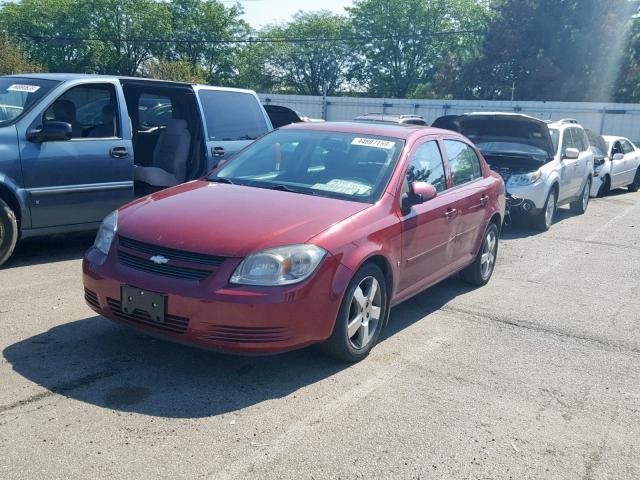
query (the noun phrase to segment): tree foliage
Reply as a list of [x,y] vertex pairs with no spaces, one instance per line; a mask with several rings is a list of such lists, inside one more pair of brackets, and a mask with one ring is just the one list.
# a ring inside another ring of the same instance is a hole
[[0,34],[0,75],[14,74],[24,72],[37,72],[42,70],[40,66],[29,61],[20,47],[12,42],[10,40],[6,34]]

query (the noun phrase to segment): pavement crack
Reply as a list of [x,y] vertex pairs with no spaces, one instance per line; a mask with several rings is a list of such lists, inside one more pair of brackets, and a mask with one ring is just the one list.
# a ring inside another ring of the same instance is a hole
[[16,408],[38,402],[56,394],[65,394],[65,392],[69,392],[96,382],[103,379],[108,378],[120,373],[120,370],[113,369],[109,369],[90,374],[61,384],[56,386],[51,387],[46,391],[35,394],[23,399],[4,405],[0,405],[0,414]]
[[557,337],[592,343],[608,349],[614,349],[617,351],[622,351],[634,354],[640,354],[640,348],[631,345],[627,343],[606,340],[598,337],[587,335],[582,335],[577,333],[543,326],[529,322],[513,320],[483,312],[446,305],[440,308],[441,310],[475,317],[510,326],[552,335]]

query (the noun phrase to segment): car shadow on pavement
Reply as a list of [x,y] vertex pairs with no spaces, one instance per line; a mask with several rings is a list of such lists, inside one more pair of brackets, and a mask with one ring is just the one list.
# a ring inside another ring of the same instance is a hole
[[[528,225],[524,218],[513,218],[511,224],[503,226],[501,238],[506,240],[521,239],[542,234],[543,232]],[[572,218],[575,216],[569,208],[561,207],[557,209],[553,223],[554,225]],[[553,229],[553,225],[552,225],[551,229]]]
[[12,256],[6,264],[2,266],[2,269],[7,269],[32,266],[49,263],[64,261],[81,259],[86,251],[90,248],[95,238],[95,232],[83,232],[81,233],[69,234],[46,237],[36,237],[23,240],[19,242]]
[[[99,315],[57,326],[45,332],[4,348],[3,356],[17,373],[47,390],[25,398],[17,398],[9,405],[0,405],[0,412],[43,400],[53,393],[105,408],[160,417],[177,418],[196,418],[213,416],[235,411],[273,399],[287,397],[304,387],[332,376],[351,366],[328,359],[314,347],[269,357],[245,357],[220,354],[163,341],[114,324]],[[381,343],[432,313],[457,296],[473,289],[456,279],[450,279],[415,297],[392,310],[390,323],[383,332]]]

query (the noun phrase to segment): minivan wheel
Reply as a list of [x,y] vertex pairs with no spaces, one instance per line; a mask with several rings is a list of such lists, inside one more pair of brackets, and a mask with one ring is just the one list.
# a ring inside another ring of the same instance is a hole
[[637,192],[640,188],[640,167],[639,167],[636,172],[633,183],[628,186],[628,190],[631,192]]
[[365,264],[355,275],[351,281],[344,297],[337,317],[332,335],[322,346],[327,354],[341,361],[354,363],[366,357],[378,340],[387,312],[389,303],[388,290],[384,276],[380,268],[373,264]]
[[475,285],[483,286],[488,283],[493,273],[497,256],[498,249],[499,229],[494,223],[490,223],[485,232],[482,244],[474,262],[459,273],[461,277],[464,281]]
[[533,218],[533,226],[539,230],[544,231],[549,230],[553,222],[557,208],[557,197],[556,193],[553,188],[549,193],[546,201],[544,207],[540,213]]
[[591,185],[592,180],[589,178],[579,198],[570,204],[571,211],[575,214],[580,215],[585,213],[589,202]]
[[4,264],[9,259],[15,248],[18,237],[18,229],[16,217],[14,213],[8,205],[4,201],[0,199],[0,265]]

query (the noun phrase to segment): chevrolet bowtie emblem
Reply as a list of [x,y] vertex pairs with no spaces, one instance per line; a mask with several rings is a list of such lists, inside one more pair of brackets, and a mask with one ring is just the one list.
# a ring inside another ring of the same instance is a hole
[[156,264],[161,265],[167,264],[169,261],[169,259],[161,255],[151,256],[150,260]]

